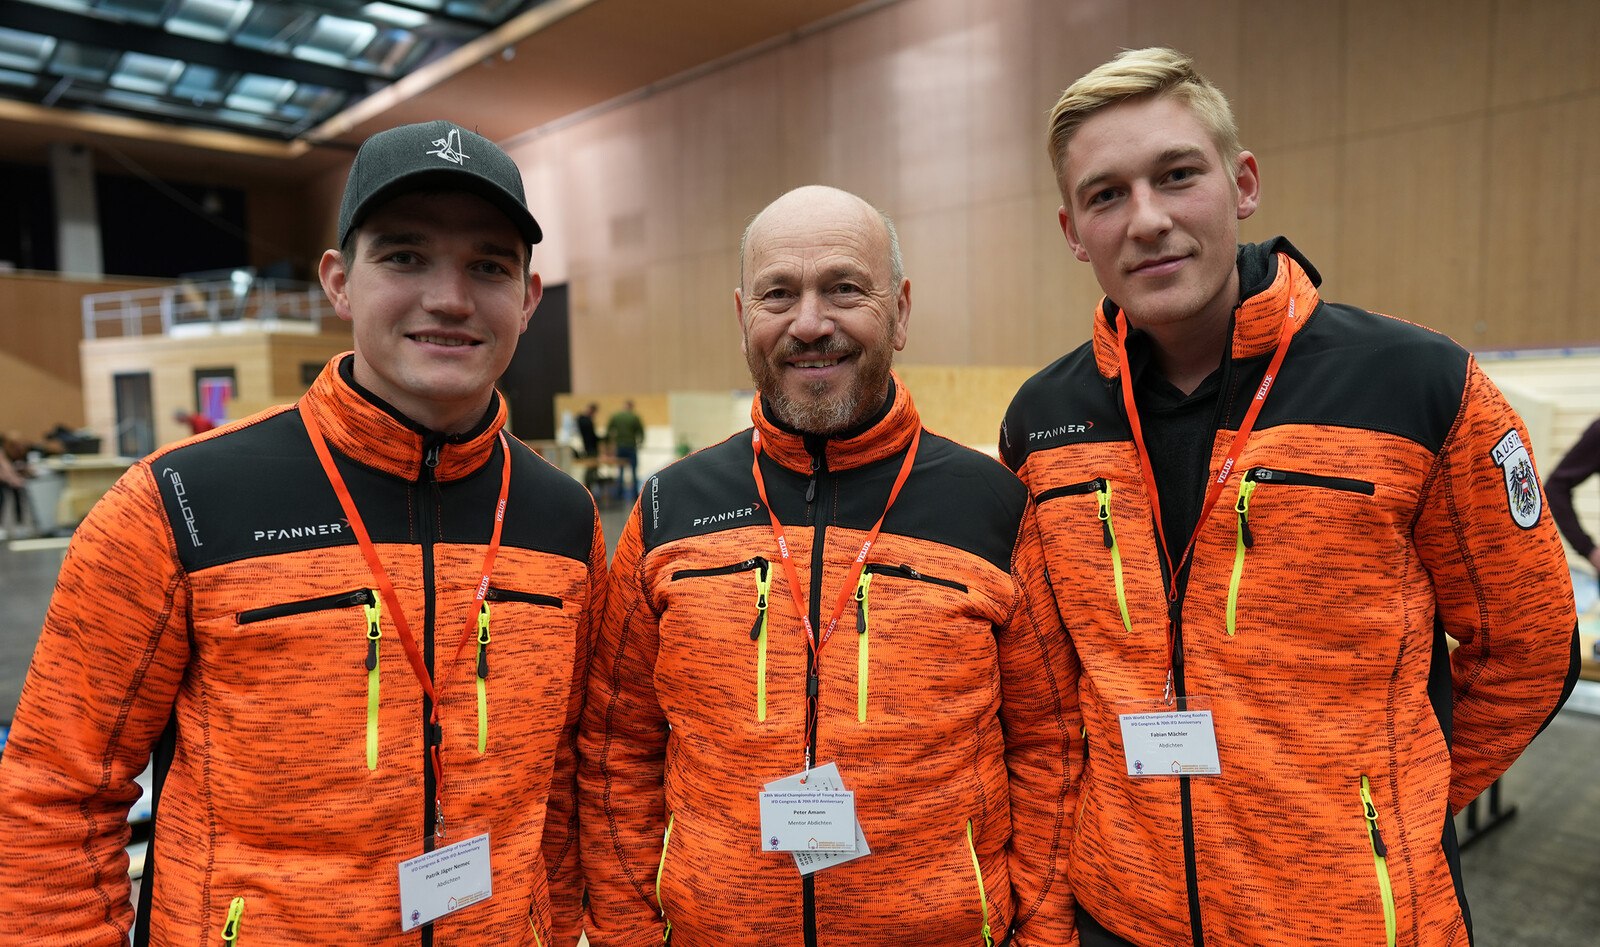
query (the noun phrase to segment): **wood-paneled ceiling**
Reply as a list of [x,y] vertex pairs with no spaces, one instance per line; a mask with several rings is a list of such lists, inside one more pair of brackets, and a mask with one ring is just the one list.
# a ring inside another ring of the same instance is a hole
[[[61,83],[61,76],[43,76],[33,89],[0,90],[0,161],[43,165],[52,142],[85,143],[108,170],[120,163],[167,179],[223,184],[258,178],[283,183],[304,181],[347,161],[358,142],[378,130],[407,122],[447,118],[498,141],[789,35],[819,28],[855,8],[880,6],[885,0],[593,0],[540,0],[530,3],[494,4],[504,21],[440,45],[437,54],[389,82],[365,76],[362,90],[338,111],[301,130],[238,132],[196,110],[226,107],[225,99],[195,96],[193,106],[153,117],[98,107],[86,96],[42,93],[44,82]],[[89,29],[70,21],[66,0],[4,0],[0,28],[12,23],[76,35],[50,37],[58,42],[106,42],[119,34],[100,23]],[[265,70],[260,54],[223,43],[214,56],[213,69],[229,68]],[[172,17],[197,4],[180,0],[97,0],[102,3],[155,7]],[[357,23],[372,4],[350,0],[301,0],[300,6],[338,7]],[[162,25],[122,30],[131,53],[161,39]],[[448,9],[440,0],[389,0],[398,7]],[[179,36],[174,47],[205,57],[194,38]]]

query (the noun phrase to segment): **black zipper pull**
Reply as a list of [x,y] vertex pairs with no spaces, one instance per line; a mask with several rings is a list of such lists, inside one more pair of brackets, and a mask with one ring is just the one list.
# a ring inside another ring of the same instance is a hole
[[442,448],[442,442],[436,441],[424,445],[423,465],[431,470],[436,469],[439,465]]
[[811,462],[810,475],[805,496],[805,500],[808,505],[812,504],[815,500],[818,476],[821,465],[820,458],[813,456]]

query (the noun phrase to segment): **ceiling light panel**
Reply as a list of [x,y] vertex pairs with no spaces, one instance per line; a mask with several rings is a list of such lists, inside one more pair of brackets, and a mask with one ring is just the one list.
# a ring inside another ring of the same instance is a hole
[[228,42],[254,7],[252,0],[178,0],[176,11],[165,21],[165,28],[168,32],[216,43]]

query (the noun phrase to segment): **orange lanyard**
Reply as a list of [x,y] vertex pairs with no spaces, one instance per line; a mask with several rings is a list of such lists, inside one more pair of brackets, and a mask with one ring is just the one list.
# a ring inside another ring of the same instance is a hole
[[760,466],[762,451],[760,429],[753,431],[753,475],[760,498],[768,510],[781,564],[811,652],[807,685],[808,704],[804,748],[804,771],[809,772],[812,760],[811,749],[817,723],[814,699],[820,682],[820,658],[822,650],[831,639],[865,565],[870,550],[877,538],[887,514],[894,504],[913,466],[920,442],[921,429],[920,424],[915,430],[905,457],[890,492],[883,512],[871,529],[858,552],[842,585],[836,605],[820,639],[812,624],[781,522],[767,496]]
[[1172,563],[1164,532],[1156,480],[1144,439],[1136,405],[1126,345],[1128,324],[1125,314],[1119,310],[1116,323],[1121,384],[1129,422],[1140,463],[1144,487],[1157,530],[1159,554],[1169,570],[1167,641],[1167,669],[1163,703],[1173,704],[1174,668],[1176,644],[1176,614],[1179,574],[1191,557],[1198,537],[1246,445],[1257,418],[1276,379],[1296,326],[1296,301],[1291,296],[1279,340],[1266,373],[1256,391],[1227,456],[1208,486],[1197,521],[1182,556],[1176,565]]
[[[393,619],[412,670],[432,705],[430,722],[437,737],[430,753],[436,788],[435,837],[438,842],[445,838],[441,710],[439,694],[444,678],[435,681],[429,672],[394,589],[345,482],[334,463],[313,412],[303,406],[300,412],[317,456],[351,526],[385,605]],[[504,458],[501,481],[490,541],[471,608],[451,664],[458,663],[469,640],[475,640],[478,617],[489,586],[493,567],[500,545],[505,512],[509,492],[511,456],[504,430],[498,434]]]

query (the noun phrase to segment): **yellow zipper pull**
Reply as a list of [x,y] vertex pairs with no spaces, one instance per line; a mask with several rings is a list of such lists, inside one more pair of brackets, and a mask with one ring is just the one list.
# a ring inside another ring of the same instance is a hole
[[1111,550],[1113,569],[1114,585],[1121,618],[1126,632],[1132,635],[1131,620],[1128,607],[1120,549],[1117,542],[1112,524],[1110,500],[1111,496],[1111,485],[1109,479],[1101,478],[1097,482],[1098,517],[1102,525],[1105,547]]
[[1253,537],[1248,524],[1249,501],[1257,486],[1257,482],[1247,477],[1241,480],[1239,494],[1234,508],[1238,518],[1235,556],[1226,603],[1226,634],[1231,637],[1236,634],[1236,620],[1237,602],[1246,550],[1253,546]]
[[768,562],[762,561],[758,567],[756,576],[757,594],[757,614],[751,630],[751,639],[757,643],[756,691],[758,721],[763,722],[767,719],[767,695],[766,680],[767,676],[768,610],[772,574]]
[[488,668],[487,649],[491,639],[490,632],[490,610],[488,602],[481,602],[478,620],[476,684],[478,703],[478,752],[480,756],[486,752],[488,719],[487,714],[487,684]]
[[230,945],[236,945],[239,934],[242,917],[245,906],[245,899],[241,897],[236,897],[232,899],[221,935],[224,942]]
[[858,632],[858,722],[866,722],[868,713],[869,627],[869,597],[868,593],[873,575],[863,569],[854,596],[857,606]]
[[1395,947],[1397,940],[1397,918],[1392,884],[1387,863],[1387,848],[1383,841],[1378,824],[1378,813],[1371,794],[1369,776],[1361,775],[1360,791],[1369,838],[1374,856],[1376,874],[1385,917],[1387,947]]
[[378,749],[378,718],[380,702],[379,693],[380,686],[379,641],[382,637],[380,618],[380,599],[376,591],[369,591],[370,603],[364,606],[367,623],[367,640],[368,644],[365,666],[368,673],[368,692],[366,738],[366,760],[369,771],[377,769]]

